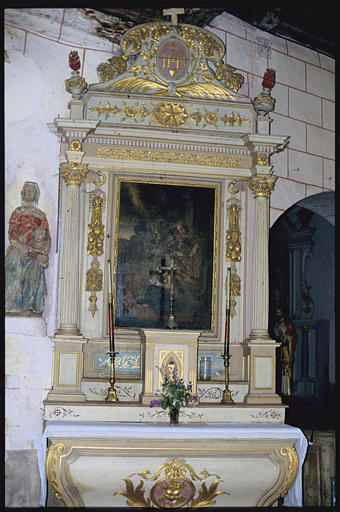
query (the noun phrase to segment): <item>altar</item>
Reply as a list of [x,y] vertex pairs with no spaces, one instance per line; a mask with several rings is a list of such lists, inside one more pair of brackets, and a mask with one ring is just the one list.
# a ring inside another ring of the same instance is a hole
[[[269,202],[277,180],[270,157],[285,149],[290,137],[270,134],[270,113],[274,108],[275,70],[264,70],[262,90],[253,100],[240,92],[245,78],[227,63],[225,44],[212,32],[178,22],[178,9],[171,9],[171,21],[147,23],[130,29],[121,37],[119,54],[96,66],[99,82],[88,84],[80,72],[80,58],[74,50],[69,54],[70,77],[64,81],[70,95],[69,117],[56,117],[48,126],[60,143],[60,175],[58,306],[54,346],[52,386],[44,403],[45,426],[41,448],[42,507],[46,497],[46,474],[52,492],[66,506],[198,507],[203,506],[270,506],[284,495],[296,505],[301,505],[301,467],[306,453],[301,431],[285,424],[285,407],[276,391],[276,351],[280,344],[268,334],[269,293],[268,270]],[[167,408],[151,407],[160,396],[165,378],[179,378],[195,397],[196,407],[180,407],[179,425],[170,429]],[[91,464],[91,479],[86,473]],[[47,473],[43,468],[46,455]]]
[[[284,504],[288,506],[302,506],[302,490],[301,469],[307,447],[307,441],[299,429],[284,424],[212,423],[181,424],[174,426],[145,423],[96,422],[63,422],[49,421],[46,426],[40,448],[39,461],[41,476],[41,506],[46,502],[45,458],[47,476],[54,493],[68,507],[91,507],[100,505],[104,507],[143,507],[160,508],[201,507],[270,506],[287,493]],[[46,460],[46,440],[50,442]],[[91,467],[91,477],[87,474]]]

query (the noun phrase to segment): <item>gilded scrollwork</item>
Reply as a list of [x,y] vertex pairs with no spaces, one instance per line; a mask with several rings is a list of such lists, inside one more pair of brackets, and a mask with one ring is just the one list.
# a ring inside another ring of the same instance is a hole
[[241,166],[241,158],[210,155],[195,153],[167,151],[155,151],[131,149],[113,149],[106,147],[96,147],[96,156],[100,158],[112,158],[126,160],[148,161],[174,163],[219,167],[228,167],[237,168]]
[[[145,24],[128,30],[121,40],[123,55],[113,57],[98,66],[97,71],[103,85],[98,88],[117,92],[136,93],[147,93],[158,96],[168,96],[187,97],[228,101],[236,101],[235,94],[243,84],[244,78],[240,73],[235,73],[235,68],[226,64],[222,61],[225,51],[225,47],[222,41],[204,29],[166,22]],[[96,90],[99,84],[92,84],[89,89]]]
[[58,467],[59,455],[64,453],[66,449],[65,445],[62,443],[55,444],[51,443],[50,447],[48,449],[46,460],[46,474],[48,481],[55,496],[58,500],[62,501],[63,505],[66,506],[66,505],[62,498],[61,481],[60,483],[58,472]]
[[[121,495],[127,497],[127,506],[135,507],[162,508],[198,508],[211,506],[215,504],[217,496],[223,494],[230,495],[230,492],[218,490],[218,487],[223,481],[219,475],[215,473],[210,473],[205,469],[198,474],[191,465],[187,464],[185,460],[176,458],[169,459],[163,464],[152,474],[150,470],[146,469],[139,473],[134,473],[123,479],[126,486],[125,490],[115,492],[114,495]],[[140,483],[135,487],[131,477],[140,477]],[[146,489],[145,482],[156,482],[150,489]],[[201,487],[197,491],[194,481],[202,481]],[[207,488],[207,480],[211,477],[215,478],[212,482],[209,488]],[[161,477],[163,471],[165,475]]]
[[154,108],[148,108],[144,102],[139,106],[138,101],[134,104],[128,104],[123,100],[122,106],[114,105],[107,101],[105,107],[101,101],[98,104],[90,108],[90,111],[97,113],[98,117],[104,115],[106,120],[110,116],[115,117],[119,116],[121,121],[133,120],[137,123],[144,123],[147,118],[154,121],[159,125],[167,127],[184,127],[191,120],[195,122],[196,126],[203,125],[200,127],[213,126],[218,129],[218,123],[222,123],[225,126],[229,125],[231,128],[243,126],[250,123],[250,119],[232,111],[228,113],[221,114],[218,108],[214,110],[208,110],[205,106],[202,109],[198,108],[194,112],[190,112],[190,105],[189,107],[180,103],[168,102],[150,103]]

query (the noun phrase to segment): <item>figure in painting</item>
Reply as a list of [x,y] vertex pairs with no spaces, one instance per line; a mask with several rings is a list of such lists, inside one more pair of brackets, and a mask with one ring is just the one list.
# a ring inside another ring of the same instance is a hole
[[292,378],[294,361],[294,357],[296,345],[296,332],[293,323],[283,311],[283,308],[277,306],[276,311],[276,322],[274,326],[274,333],[278,341],[281,342],[280,350],[281,372],[281,390],[282,394],[290,396],[292,393]]
[[5,259],[5,306],[6,314],[12,314],[29,316],[34,315],[40,316],[44,310],[45,297],[47,293],[44,272],[48,264],[48,256],[51,244],[48,222],[45,214],[37,207],[40,191],[36,182],[25,182],[21,192],[22,204],[13,211],[9,221],[9,245]]

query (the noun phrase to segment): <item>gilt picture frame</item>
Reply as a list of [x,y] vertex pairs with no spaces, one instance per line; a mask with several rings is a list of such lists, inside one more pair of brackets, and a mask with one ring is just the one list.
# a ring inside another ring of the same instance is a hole
[[[117,193],[114,273],[115,277],[115,327],[120,328],[172,328],[194,330],[213,331],[215,322],[217,215],[218,188],[215,184],[189,184],[179,181],[163,182],[122,178],[117,180]],[[169,315],[174,315],[174,322],[169,324]]]

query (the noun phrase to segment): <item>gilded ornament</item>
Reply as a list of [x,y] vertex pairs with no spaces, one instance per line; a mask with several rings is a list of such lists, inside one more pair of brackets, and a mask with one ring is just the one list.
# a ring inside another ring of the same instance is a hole
[[[126,486],[126,490],[114,492],[114,495],[124,495],[127,499],[127,506],[149,508],[180,508],[184,507],[193,508],[198,508],[211,506],[215,504],[217,495],[225,494],[230,495],[229,492],[218,490],[219,484],[223,482],[220,476],[214,473],[210,473],[205,469],[198,475],[191,465],[187,464],[184,459],[169,459],[152,474],[147,468],[139,473],[134,473],[123,479]],[[149,491],[145,488],[144,482],[156,481],[150,490],[148,498],[145,493]],[[135,488],[131,478],[135,476],[140,477],[140,483]],[[206,484],[209,477],[216,477],[208,489]],[[201,486],[196,493],[196,487],[193,481],[202,481]],[[161,477],[163,471],[165,475]]]
[[69,164],[62,164],[60,173],[61,177],[65,180],[67,186],[80,186],[85,179],[88,173],[87,166],[82,166],[76,163]]
[[99,268],[99,264],[97,263],[92,262],[91,267],[87,272],[86,277],[86,291],[97,292],[101,291],[102,289],[103,271]]
[[186,125],[189,119],[189,115],[187,110],[184,106],[180,104],[170,103],[160,103],[154,108],[153,113],[153,117],[161,126],[172,127],[182,127]]
[[249,119],[245,118],[242,118],[239,113],[236,115],[233,111],[229,116],[226,114],[219,119],[223,121],[224,125],[228,124],[232,127],[236,126],[237,124],[240,128],[243,124],[245,124],[249,123]]
[[[75,97],[77,97],[84,93],[87,89],[87,83],[83,77],[78,76],[78,74],[77,75],[65,80],[65,87],[66,91],[70,93]],[[79,73],[77,72],[72,72],[74,73]]]
[[257,165],[264,166],[266,166],[270,164],[270,160],[269,155],[267,155],[264,153],[259,153],[257,157]]
[[51,443],[48,449],[46,459],[46,475],[49,483],[51,487],[52,491],[57,499],[62,501],[63,505],[66,506],[65,502],[62,499],[62,495],[61,482],[58,481],[58,466],[59,454],[63,454],[66,449],[65,445],[61,443],[55,444]]
[[240,208],[237,204],[233,203],[228,207],[229,225],[226,236],[226,262],[241,262],[241,233],[239,227],[239,210]]
[[232,297],[235,297],[240,296],[241,286],[241,282],[240,278],[236,273],[236,269],[235,272],[231,274],[231,289],[230,293]]
[[121,121],[132,119],[137,123],[143,123],[147,117],[152,117],[154,121],[161,126],[182,127],[186,125],[192,120],[198,125],[203,122],[203,128],[207,126],[213,126],[218,128],[218,123],[222,122],[224,126],[229,125],[232,129],[236,126],[240,127],[250,122],[250,120],[233,111],[229,114],[219,115],[219,108],[213,111],[205,108],[203,114],[198,108],[193,114],[182,104],[172,102],[160,103],[156,104],[153,110],[148,109],[143,102],[140,108],[137,101],[134,105],[128,105],[123,101],[124,108],[117,105],[112,106],[108,100],[105,107],[101,101],[97,105],[90,108],[91,112],[96,112],[98,116],[104,115],[106,120],[110,116],[121,116]]
[[268,198],[274,189],[276,181],[279,177],[271,176],[265,176],[263,177],[255,177],[251,179],[248,183],[249,188],[251,189],[253,193],[255,198],[259,198],[261,197]]
[[140,28],[133,29],[127,32],[123,38],[121,44],[121,46],[125,53],[129,55],[134,55],[140,52],[142,47],[142,43],[149,35],[149,30],[145,27],[138,27]]
[[94,256],[94,255],[101,256],[103,253],[104,230],[104,226],[102,222],[102,217],[103,199],[99,196],[95,195],[92,200],[92,215],[91,222],[88,227],[88,237],[87,254]]
[[69,145],[69,150],[73,152],[77,152],[81,151],[82,147],[81,142],[78,140],[72,140]]
[[244,81],[244,77],[239,73],[233,73],[225,82],[226,87],[234,92],[238,92],[238,91],[242,86]]
[[284,485],[281,490],[281,497],[284,497],[295,481],[296,477],[297,477],[299,465],[299,461],[298,456],[294,447],[287,446],[280,448],[279,453],[280,457],[284,458],[284,459],[288,460],[288,466],[287,477]]
[[186,153],[153,151],[129,149],[114,149],[103,147],[97,147],[96,152],[96,156],[100,158],[117,159],[129,160],[162,162],[173,163],[219,167],[228,167],[237,168],[241,166],[241,159],[234,157],[228,157],[195,153]]

